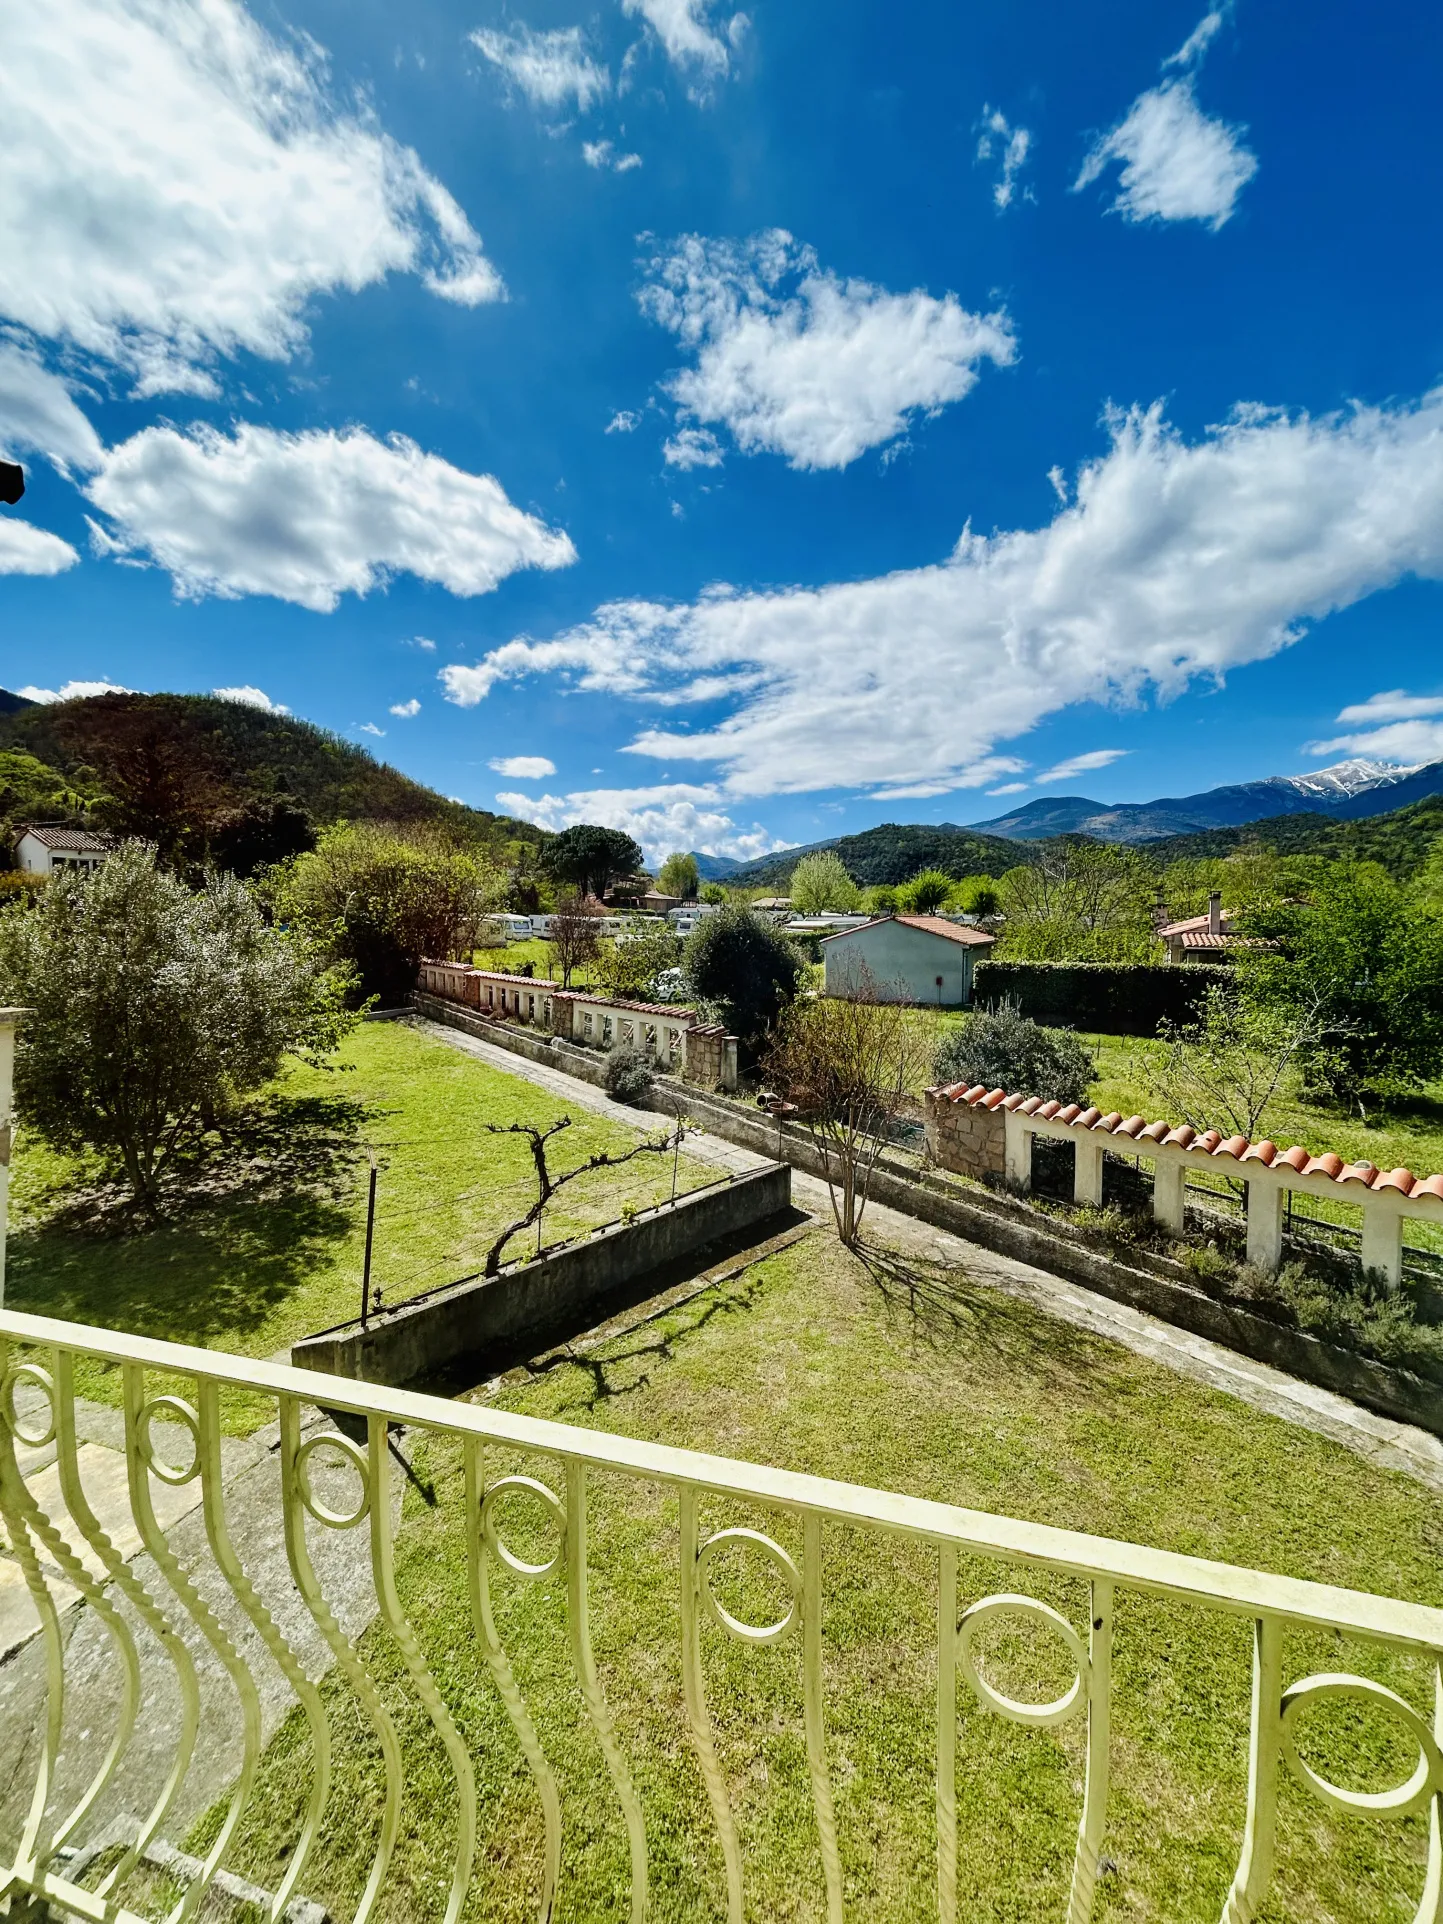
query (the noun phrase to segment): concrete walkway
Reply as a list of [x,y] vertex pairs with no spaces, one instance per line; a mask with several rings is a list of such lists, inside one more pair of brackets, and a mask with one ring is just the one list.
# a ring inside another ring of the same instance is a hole
[[[866,1219],[869,1231],[896,1250],[963,1271],[970,1281],[1031,1304],[1048,1315],[1110,1339],[1185,1376],[1322,1435],[1383,1468],[1399,1471],[1443,1495],[1443,1439],[1365,1410],[1346,1399],[1027,1264],[984,1249],[889,1208],[871,1204]],[[420,1031],[511,1076],[531,1082],[574,1107],[585,1108],[637,1129],[646,1129],[655,1114],[622,1106],[588,1083],[447,1026],[412,1017]],[[694,1134],[687,1141],[688,1155],[729,1171],[758,1167],[766,1158],[710,1134]],[[832,1211],[825,1184],[793,1168],[793,1195],[798,1205],[828,1221]]]

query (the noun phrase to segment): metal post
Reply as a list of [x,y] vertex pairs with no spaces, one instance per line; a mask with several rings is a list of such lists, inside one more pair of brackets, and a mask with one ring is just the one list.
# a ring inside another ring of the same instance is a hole
[[14,1126],[13,1109],[13,1074],[16,1032],[21,1020],[31,1012],[25,1008],[0,1008],[0,1309],[4,1308],[6,1243],[8,1228],[8,1200],[10,1165]]
[[367,1325],[370,1301],[370,1286],[377,1179],[377,1162],[374,1150],[368,1152],[370,1165],[366,1230],[363,1265],[363,1277],[360,1320],[363,1328]]

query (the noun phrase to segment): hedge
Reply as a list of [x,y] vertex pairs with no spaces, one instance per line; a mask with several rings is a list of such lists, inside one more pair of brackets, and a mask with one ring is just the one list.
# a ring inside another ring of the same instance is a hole
[[974,967],[973,1006],[984,1006],[1007,999],[1018,1003],[1023,1014],[1048,1025],[1105,1033],[1153,1036],[1164,1019],[1182,1023],[1195,1019],[1208,984],[1229,982],[1232,973],[1226,964],[1186,964],[1179,965],[980,961]]

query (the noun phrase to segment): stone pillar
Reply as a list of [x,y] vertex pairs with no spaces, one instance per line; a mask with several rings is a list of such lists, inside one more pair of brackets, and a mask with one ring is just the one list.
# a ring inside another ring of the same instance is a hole
[[1402,1240],[1401,1215],[1395,1210],[1365,1203],[1363,1209],[1361,1260],[1364,1271],[1378,1272],[1390,1290],[1398,1290],[1402,1281]]
[[1097,1207],[1102,1205],[1104,1144],[1100,1138],[1093,1138],[1090,1133],[1079,1132],[1074,1138],[1074,1200],[1076,1204]]
[[1255,1177],[1247,1181],[1247,1237],[1246,1254],[1248,1262],[1264,1271],[1275,1272],[1281,1264],[1284,1208],[1287,1191],[1281,1182]]
[[0,1309],[4,1306],[6,1242],[8,1226],[8,1197],[11,1154],[14,1130],[13,1099],[13,1073],[16,1033],[19,1024],[29,1011],[22,1008],[0,1008]]
[[1181,1236],[1184,1231],[1186,1167],[1180,1158],[1165,1158],[1160,1155],[1154,1161],[1153,1210],[1155,1221],[1175,1236]]
[[722,1037],[720,1086],[724,1092],[735,1093],[738,1085],[738,1037],[730,1035]]

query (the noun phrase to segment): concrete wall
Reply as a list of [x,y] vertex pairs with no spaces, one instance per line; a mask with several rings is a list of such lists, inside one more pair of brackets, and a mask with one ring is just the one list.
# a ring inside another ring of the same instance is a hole
[[897,921],[884,921],[828,938],[822,945],[826,994],[844,997],[856,983],[863,965],[882,994],[921,1004],[957,1006],[971,1002],[973,955],[968,946]]
[[999,1109],[990,1110],[956,1103],[938,1090],[928,1090],[924,1098],[926,1138],[932,1159],[941,1167],[980,1181],[1002,1178],[1006,1172],[1006,1139],[1005,1114]]
[[448,1376],[462,1363],[480,1380],[518,1352],[532,1353],[550,1341],[594,1325],[607,1298],[630,1282],[719,1238],[760,1225],[790,1207],[790,1168],[776,1163],[687,1196],[496,1277],[464,1284],[372,1319],[364,1329],[358,1322],[305,1339],[292,1350],[292,1364],[358,1380],[404,1386]]

